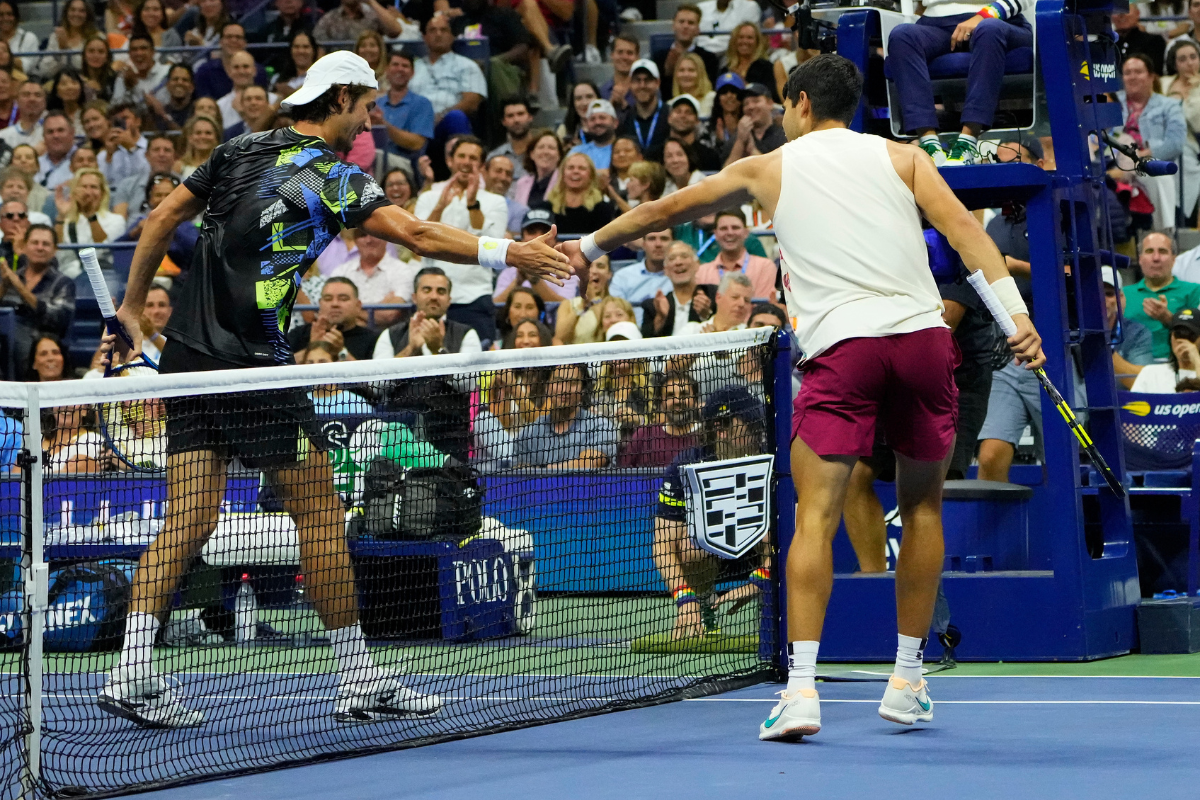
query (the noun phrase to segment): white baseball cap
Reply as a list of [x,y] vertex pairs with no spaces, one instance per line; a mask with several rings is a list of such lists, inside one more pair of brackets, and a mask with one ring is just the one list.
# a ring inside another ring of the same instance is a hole
[[689,93],[674,96],[669,102],[670,109],[674,109],[679,103],[687,103],[694,109],[697,115],[701,115],[700,102],[696,97]]
[[612,341],[618,338],[623,338],[627,340],[641,340],[643,337],[641,332],[635,323],[627,321],[619,321],[611,325],[607,331],[605,341]]
[[362,57],[349,51],[336,51],[320,58],[309,68],[302,86],[282,101],[282,107],[302,106],[316,99],[333,85],[358,85],[378,89],[378,82],[372,69]]
[[587,117],[600,113],[606,114],[615,118],[617,115],[614,106],[608,100],[598,99],[590,103],[587,110]]
[[630,71],[631,76],[639,70],[645,70],[656,80],[660,79],[660,73],[657,65],[654,61],[647,59],[639,59],[632,64]]
[[1121,279],[1119,273],[1116,273],[1111,266],[1102,266],[1102,279],[1104,284],[1112,286],[1116,289],[1121,289]]

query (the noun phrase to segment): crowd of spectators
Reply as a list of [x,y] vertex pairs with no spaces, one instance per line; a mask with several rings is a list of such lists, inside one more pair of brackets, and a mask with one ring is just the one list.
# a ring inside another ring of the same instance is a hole
[[[390,201],[416,215],[482,235],[527,239],[556,228],[566,236],[588,234],[632,207],[678,190],[741,158],[774,150],[785,142],[778,105],[788,69],[811,55],[769,30],[775,17],[750,0],[682,4],[673,12],[671,44],[649,51],[635,36],[617,32],[606,46],[589,21],[579,61],[609,60],[613,77],[600,85],[583,79],[565,88],[562,124],[541,127],[539,90],[548,71],[561,76],[571,59],[572,0],[420,0],[398,8],[371,0],[274,0],[268,14],[240,20],[225,0],[64,3],[56,28],[42,41],[21,26],[19,2],[0,0],[0,240],[2,304],[16,309],[15,377],[42,381],[73,376],[69,343],[76,300],[91,292],[71,245],[136,243],[149,213],[228,139],[292,124],[280,102],[301,85],[312,63],[331,48],[353,49],[374,68],[380,85],[372,123],[342,157],[374,175]],[[288,339],[298,361],[358,360],[554,346],[788,325],[769,220],[752,204],[644,236],[561,286],[524,273],[435,261],[354,230],[343,231],[302,278]],[[1194,218],[1200,187],[1200,99],[1200,48],[1187,30],[1145,30],[1135,9],[1113,17],[1122,50],[1124,134],[1150,157],[1184,159],[1181,194],[1111,163],[1112,216],[1122,215],[1138,250],[1141,280],[1128,286],[1108,275],[1110,326],[1122,318],[1123,342],[1113,364],[1127,387],[1156,359],[1185,370],[1195,364],[1176,316],[1200,303],[1200,253],[1175,254],[1169,235],[1178,219]],[[694,445],[698,409],[720,387],[737,382],[761,400],[761,366],[747,359],[690,359],[497,374],[475,397],[474,448],[488,463],[650,466]],[[156,277],[155,309],[143,324],[152,346],[188,273],[201,219],[180,225]],[[1018,277],[1030,275],[1022,211],[1006,209],[990,218],[989,229]],[[1023,383],[1000,403],[1004,371],[992,385],[992,406],[1031,409],[983,427],[1006,443],[1038,410]],[[1019,47],[1025,29],[1017,2],[1008,18],[965,21],[977,35]],[[1037,139],[1003,146],[996,159],[1050,165]],[[895,52],[947,26],[931,22],[893,33]],[[487,62],[461,54],[455,44],[484,36],[491,46]],[[1002,474],[1007,451],[984,438],[979,457]],[[562,439],[563,448],[530,455],[528,431]],[[124,291],[112,251],[100,250],[113,295]],[[607,444],[584,450],[567,446],[583,432]],[[975,137],[991,118],[965,119],[962,137]],[[626,19],[651,13],[631,3]],[[913,113],[913,133],[930,132]]]

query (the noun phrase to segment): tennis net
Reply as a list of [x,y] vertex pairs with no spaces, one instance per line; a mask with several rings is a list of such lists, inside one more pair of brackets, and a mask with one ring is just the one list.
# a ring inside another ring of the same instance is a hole
[[11,579],[0,586],[0,645],[7,683],[0,704],[0,797],[103,795],[411,746],[713,693],[777,675],[776,583],[772,582],[776,445],[791,413],[787,353],[768,330],[463,355],[0,386],[12,468],[25,450],[40,457],[42,468],[11,471],[3,481],[3,564]]

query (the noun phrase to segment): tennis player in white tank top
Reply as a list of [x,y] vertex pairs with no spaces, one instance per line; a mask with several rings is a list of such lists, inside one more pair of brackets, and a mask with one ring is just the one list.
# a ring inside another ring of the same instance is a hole
[[819,640],[832,584],[832,544],[855,460],[871,453],[877,423],[897,457],[897,494],[906,532],[897,564],[898,647],[896,667],[878,711],[883,718],[905,724],[932,721],[932,705],[921,670],[922,652],[931,621],[943,559],[941,496],[946,467],[953,448],[957,405],[952,373],[959,359],[928,264],[921,224],[921,215],[946,236],[971,271],[981,270],[1018,326],[1009,343],[1015,356],[1029,368],[1044,364],[1041,342],[998,249],[940,176],[930,157],[917,147],[847,130],[859,103],[863,78],[852,63],[836,55],[821,55],[793,69],[786,88],[784,127],[790,143],[770,154],[746,158],[699,183],[638,207],[580,241],[558,245],[579,271],[608,251],[647,233],[755,200],[772,216],[781,251],[785,296],[805,361],[803,386],[795,405],[791,459],[798,500],[796,530],[787,558],[789,649],[789,685],[759,730],[759,739],[793,741],[820,730],[820,707],[814,681]]

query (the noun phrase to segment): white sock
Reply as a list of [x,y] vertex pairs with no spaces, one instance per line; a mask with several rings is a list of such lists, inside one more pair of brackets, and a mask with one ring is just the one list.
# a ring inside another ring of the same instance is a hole
[[923,679],[922,666],[923,662],[923,648],[928,640],[898,634],[898,645],[894,675],[907,681],[914,687],[918,687]]
[[135,611],[127,616],[125,636],[120,661],[120,667],[146,673],[152,672],[153,646],[160,624],[154,615]]
[[819,646],[819,641],[796,641],[788,644],[788,675],[787,694],[792,695],[801,690],[814,691],[815,687],[816,664]]
[[978,142],[977,137],[967,134],[960,134],[957,140],[961,141],[968,142],[972,144],[977,144]]
[[330,640],[339,665],[339,671],[344,681],[350,683],[364,683],[373,680],[378,674],[367,648],[360,624],[353,625],[329,631]]
[[927,133],[919,137],[919,144],[923,145],[927,143],[933,143],[941,147],[940,139],[936,133]]

